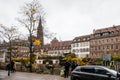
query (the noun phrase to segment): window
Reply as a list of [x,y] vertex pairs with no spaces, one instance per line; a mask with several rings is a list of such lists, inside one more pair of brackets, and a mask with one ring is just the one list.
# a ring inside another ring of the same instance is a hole
[[111,31],[111,34],[114,34],[114,31]]
[[99,51],[101,48],[99,45],[98,47]]
[[108,32],[106,32],[101,35],[106,36],[107,36],[111,33]]
[[80,48],[80,52],[83,52],[82,48],[81,50]]
[[75,53],[75,49],[73,49],[73,53]]
[[87,38],[87,40],[90,40],[90,38]]
[[80,44],[76,43],[76,47],[79,47],[79,45]]
[[113,42],[113,39],[111,39],[111,42]]
[[109,49],[109,46],[107,44],[107,49]]
[[77,40],[80,41],[80,39]]
[[86,48],[86,52],[89,52],[89,48]]
[[87,40],[85,39],[87,38],[83,38],[83,41]]
[[76,42],[76,40],[73,40],[73,42]]
[[104,40],[101,41],[104,43]]
[[57,54],[56,50],[54,53]]
[[79,51],[79,49],[76,49],[76,53],[80,52]]
[[116,49],[118,49],[118,45],[116,45]]
[[76,70],[74,71],[80,71],[80,67],[78,67],[74,69]]
[[113,49],[113,45],[111,45],[111,49]]
[[101,43],[100,39],[99,41],[99,45]]
[[95,73],[100,74],[101,74],[105,75],[109,72],[101,68],[95,68]]
[[41,63],[41,61],[38,62]]
[[85,67],[87,68],[84,67],[82,68],[81,69],[82,72],[94,73],[95,72],[94,68],[91,68],[87,67],[89,68]]
[[118,38],[116,38],[116,42],[118,42]]
[[98,34],[93,35],[96,37],[100,37],[100,36],[99,32]]
[[71,44],[73,45],[74,48],[75,46],[75,44]]
[[95,50],[97,50],[97,47],[95,47]]
[[106,42],[108,43],[109,42],[108,38]]
[[58,61],[54,62],[57,64],[58,64]]
[[104,45],[103,47],[103,51],[105,49]]

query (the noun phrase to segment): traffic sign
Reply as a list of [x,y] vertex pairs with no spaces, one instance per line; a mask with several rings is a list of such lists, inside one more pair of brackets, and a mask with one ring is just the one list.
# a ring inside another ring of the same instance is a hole
[[111,54],[107,54],[105,53],[102,55],[102,59],[106,61],[111,61]]

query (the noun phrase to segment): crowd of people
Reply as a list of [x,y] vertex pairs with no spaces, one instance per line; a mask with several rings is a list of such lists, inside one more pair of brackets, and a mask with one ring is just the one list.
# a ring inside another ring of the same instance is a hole
[[[64,64],[64,77],[67,78],[68,78],[70,71],[72,71],[78,66],[77,62],[75,61],[71,61],[73,62],[66,61]],[[70,69],[71,69],[72,70],[70,70]]]

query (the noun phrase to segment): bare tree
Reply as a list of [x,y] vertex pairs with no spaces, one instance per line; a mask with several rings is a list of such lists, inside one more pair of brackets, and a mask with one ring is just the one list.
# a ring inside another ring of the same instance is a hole
[[21,23],[22,23],[23,26],[26,27],[29,33],[29,39],[30,43],[29,47],[30,51],[30,67],[29,71],[32,72],[32,61],[33,49],[32,51],[33,44],[32,37],[36,31],[36,29],[37,27],[35,26],[38,26],[39,19],[41,18],[42,22],[44,19],[43,17],[44,13],[42,6],[37,0],[33,0],[32,2],[25,4],[25,5],[21,10],[22,15],[23,13],[23,17],[20,17],[22,18],[17,20]]
[[44,30],[44,36],[48,39],[53,39],[53,38],[56,34],[57,33],[50,32],[49,28],[45,27]]
[[[16,26],[10,26],[12,27],[3,26],[1,23],[0,28],[0,38],[5,41],[9,43],[9,47],[8,45],[9,49],[9,61],[11,65],[11,59],[12,45],[11,40],[15,39],[18,35],[18,30],[17,32]],[[10,74],[10,70],[8,70],[8,77]],[[10,69],[11,69],[11,68],[10,67]]]
[[15,26],[8,27],[1,24],[0,27],[0,37],[1,39],[7,41],[5,42],[9,42],[14,39],[19,35],[17,29],[17,27]]

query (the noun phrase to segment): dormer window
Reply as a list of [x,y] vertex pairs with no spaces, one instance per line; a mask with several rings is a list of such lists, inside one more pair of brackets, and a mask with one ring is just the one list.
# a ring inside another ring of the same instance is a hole
[[96,34],[94,36],[96,37],[100,37],[100,33]]
[[105,32],[101,35],[104,36],[109,36],[109,32]]
[[80,41],[80,39],[77,40]]
[[87,40],[85,39],[87,38],[83,38],[83,41]]
[[75,42],[76,42],[76,40],[72,40]]
[[114,31],[111,31],[111,34],[114,34]]
[[88,41],[90,38],[87,38]]
[[119,32],[120,31],[116,30],[116,34],[119,34]]

